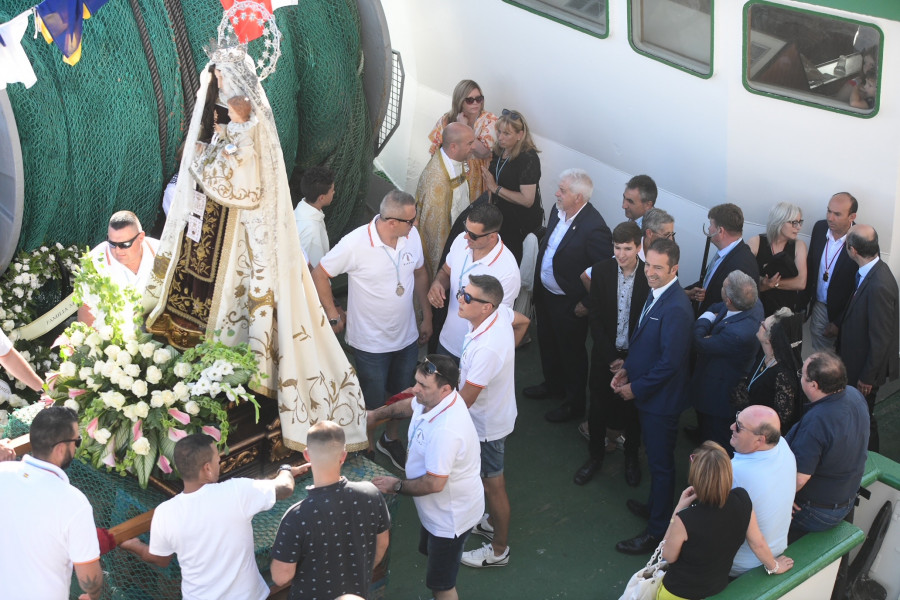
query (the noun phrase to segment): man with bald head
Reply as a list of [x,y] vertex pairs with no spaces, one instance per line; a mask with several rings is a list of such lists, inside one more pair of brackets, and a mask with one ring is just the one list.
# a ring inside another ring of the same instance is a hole
[[429,275],[432,279],[437,275],[442,252],[453,222],[471,202],[467,180],[467,167],[466,161],[472,153],[475,140],[472,128],[461,123],[455,122],[444,128],[441,148],[439,152],[435,152],[420,176],[416,192],[416,198],[419,222],[418,226],[422,239]]
[[[738,412],[732,425],[730,443],[735,453],[732,459],[733,477],[733,487],[743,487],[749,494],[758,524],[774,556],[780,556],[786,548],[795,490],[797,469],[795,458],[786,441],[780,435],[780,421],[778,415],[770,406],[752,405]],[[745,540],[735,556],[730,575],[735,577],[761,564]]]
[[879,448],[879,439],[876,421],[873,414],[876,395],[880,384],[886,380],[896,379],[900,370],[898,363],[898,344],[898,285],[887,264],[881,261],[877,232],[870,225],[855,225],[849,231],[846,242],[847,254],[858,267],[854,291],[848,302],[841,322],[837,344],[837,350],[847,369],[848,383],[858,389],[866,398],[870,419],[870,434],[868,450],[877,452]]

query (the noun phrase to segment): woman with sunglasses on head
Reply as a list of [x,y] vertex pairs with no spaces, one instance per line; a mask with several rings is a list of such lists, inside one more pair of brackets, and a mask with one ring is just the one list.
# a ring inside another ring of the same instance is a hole
[[718,443],[707,441],[692,455],[687,487],[681,495],[663,540],[662,556],[670,565],[656,596],[657,600],[697,600],[714,595],[725,589],[729,582],[728,576],[736,553],[745,539],[769,575],[782,574],[793,567],[793,559],[785,556],[774,557],[759,527],[748,493],[741,487],[732,489],[733,477],[730,457]]
[[807,282],[807,247],[804,241],[797,239],[803,223],[801,208],[792,204],[784,202],[774,205],[769,213],[765,234],[761,234],[750,239],[747,244],[757,259],[760,273],[759,289],[765,315],[769,316],[782,307],[787,307],[796,312],[800,310],[803,303],[801,298]]
[[522,260],[522,245],[526,236],[540,228],[543,221],[543,214],[539,184],[541,169],[538,152],[525,119],[519,112],[504,109],[496,124],[497,140],[493,148],[493,156],[489,166],[482,171],[486,187],[491,193],[491,202],[498,206],[503,214],[503,224],[500,230],[500,236],[520,264]]
[[467,161],[468,167],[467,179],[469,188],[469,197],[472,202],[487,190],[482,179],[482,167],[487,165],[492,155],[491,150],[495,142],[495,124],[497,117],[492,113],[484,110],[484,96],[479,85],[474,80],[461,80],[453,90],[451,110],[440,117],[428,138],[431,142],[429,152],[432,156],[442,145],[444,128],[451,123],[459,122],[472,128],[475,133],[475,143],[473,147],[473,156]]

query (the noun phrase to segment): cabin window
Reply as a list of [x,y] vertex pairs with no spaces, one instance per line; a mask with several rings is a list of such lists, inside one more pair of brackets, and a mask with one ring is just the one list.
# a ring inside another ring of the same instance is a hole
[[629,0],[630,40],[634,49],[638,52],[703,77],[711,77],[713,32],[712,21],[712,0]]
[[503,0],[508,3],[574,28],[580,31],[603,38],[608,36],[608,0]]
[[745,7],[744,85],[752,92],[864,117],[871,117],[877,112],[881,72],[881,51],[884,36],[877,26],[828,15],[761,2],[750,2]]

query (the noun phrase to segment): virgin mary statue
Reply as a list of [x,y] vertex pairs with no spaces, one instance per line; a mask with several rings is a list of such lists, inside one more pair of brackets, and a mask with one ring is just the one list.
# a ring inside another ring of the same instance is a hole
[[[300,248],[280,143],[271,109],[251,59],[241,45],[213,49],[209,66],[201,74],[201,84],[183,152],[176,191],[161,239],[152,275],[144,296],[146,309],[153,307],[147,320],[147,329],[179,348],[191,347],[210,335],[231,346],[247,341],[258,359],[260,371],[268,376],[255,391],[278,401],[284,444],[294,450],[304,450],[308,428],[320,420],[333,420],[345,429],[348,451],[366,447],[366,414],[357,378],[328,323]],[[229,107],[243,106],[240,122],[229,125]]]

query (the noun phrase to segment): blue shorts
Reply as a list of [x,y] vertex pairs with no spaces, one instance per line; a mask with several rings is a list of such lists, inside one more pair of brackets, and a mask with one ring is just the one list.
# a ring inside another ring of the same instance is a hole
[[487,478],[497,477],[503,474],[504,468],[504,464],[505,444],[506,436],[502,438],[488,442],[480,441],[481,455],[481,478]]
[[371,410],[383,406],[387,398],[408,388],[414,384],[414,373],[418,356],[418,346],[416,341],[408,346],[396,351],[381,353],[373,353],[354,349],[355,365],[360,386],[367,409]]
[[426,587],[433,591],[446,591],[455,588],[463,548],[471,530],[467,531],[461,535],[454,538],[446,538],[435,536],[422,526],[420,532],[419,552],[427,556],[426,579]]

